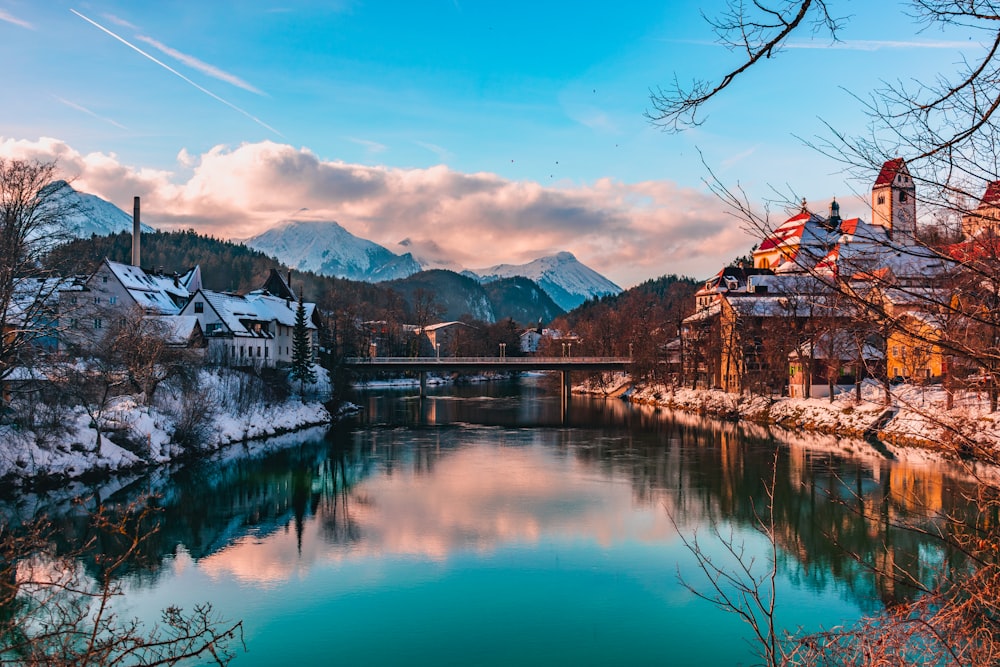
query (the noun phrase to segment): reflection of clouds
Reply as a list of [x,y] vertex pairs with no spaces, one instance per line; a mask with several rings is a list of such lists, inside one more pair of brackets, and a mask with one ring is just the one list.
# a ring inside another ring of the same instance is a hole
[[[421,475],[397,469],[392,476],[380,475],[357,486],[346,501],[331,499],[319,508],[316,516],[304,524],[299,551],[298,537],[291,526],[265,538],[249,536],[199,562],[199,567],[213,577],[233,576],[242,581],[268,587],[301,575],[317,564],[344,561],[361,561],[369,557],[412,558],[444,563],[453,554],[460,551],[487,553],[511,544],[535,544],[548,540],[590,541],[605,545],[628,541],[662,541],[672,538],[673,530],[659,503],[638,507],[634,502],[630,483],[598,476],[569,457],[560,457],[543,447],[501,448],[479,445],[460,449],[437,461],[432,470]],[[347,545],[333,545],[323,538],[325,524],[347,520],[357,526],[357,540]]]

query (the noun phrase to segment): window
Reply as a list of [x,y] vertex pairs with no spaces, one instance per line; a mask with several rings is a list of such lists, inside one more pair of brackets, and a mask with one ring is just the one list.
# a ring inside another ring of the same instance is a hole
[[70,300],[70,304],[73,305],[77,305],[77,297],[71,297]]
[[880,205],[884,205],[885,201],[885,196],[881,194],[877,196],[877,204]]
[[893,346],[892,349],[892,354],[895,358],[899,356],[899,346]]
[[103,275],[102,278],[102,283],[107,283],[109,278],[108,277],[107,275]]
[[899,202],[903,202],[907,201],[907,193],[904,191],[900,191],[899,194]]
[[70,318],[69,323],[69,327],[72,329],[78,329],[79,327],[79,323],[78,319],[74,318]]
[[231,347],[231,353],[235,358],[236,352],[236,347],[237,346],[233,345]]
[[929,368],[925,368],[924,371],[924,377],[926,378],[930,378],[931,376],[931,369]]
[[259,358],[260,356],[261,358],[261,347],[259,346],[257,346],[256,356]]
[[266,360],[269,356],[269,350],[268,348],[264,348],[264,357]]
[[204,311],[204,303],[200,301],[194,303],[194,312],[197,313],[203,313]]
[[240,345],[240,356],[241,358],[244,357],[245,353],[245,346]]
[[96,305],[100,304],[101,299],[99,296],[95,296],[94,298],[93,296],[93,303]]
[[103,327],[103,323],[101,318],[95,318],[94,321],[94,329],[102,329]]
[[115,296],[110,296],[108,299],[108,304],[113,305],[117,303],[117,297]]

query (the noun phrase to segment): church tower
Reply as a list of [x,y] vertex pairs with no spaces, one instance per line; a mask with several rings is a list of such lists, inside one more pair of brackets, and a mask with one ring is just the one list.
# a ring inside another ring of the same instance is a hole
[[915,186],[905,162],[902,158],[895,158],[884,163],[872,189],[872,224],[886,228],[889,238],[903,243],[916,238],[916,209]]

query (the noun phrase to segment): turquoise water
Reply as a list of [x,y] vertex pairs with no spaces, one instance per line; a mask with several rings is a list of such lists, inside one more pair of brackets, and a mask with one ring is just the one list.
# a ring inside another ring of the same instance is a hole
[[779,550],[778,607],[781,626],[816,628],[847,622],[904,593],[875,578],[842,551],[845,546],[863,555],[890,552],[916,576],[924,576],[935,547],[887,526],[909,507],[929,501],[954,510],[952,483],[941,472],[906,466],[871,454],[859,458],[777,442],[763,434],[613,402],[573,399],[568,410],[541,388],[530,384],[450,389],[422,401],[407,393],[375,393],[358,398],[366,409],[356,421],[281,450],[187,468],[161,483],[164,522],[153,546],[157,569],[132,574],[122,612],[152,620],[169,603],[187,607],[209,600],[223,617],[244,621],[247,651],[239,653],[233,665],[554,665],[749,665],[757,662],[747,625],[684,588],[677,575],[703,592],[709,590],[678,530],[716,559],[725,555],[711,528],[747,546],[747,553],[765,559],[769,543],[753,530],[754,509],[766,507],[763,481],[777,465],[775,492]]

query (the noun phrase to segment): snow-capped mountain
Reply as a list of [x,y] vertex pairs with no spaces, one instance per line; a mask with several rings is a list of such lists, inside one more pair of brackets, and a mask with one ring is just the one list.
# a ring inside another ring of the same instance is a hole
[[[132,231],[133,223],[132,216],[111,203],[97,196],[75,190],[70,184],[63,180],[58,180],[48,185],[46,194],[51,195],[42,206],[50,206],[59,212],[70,234],[77,237],[88,237],[95,234],[100,236]],[[154,231],[152,227],[143,224],[142,229],[146,232]]]
[[[271,255],[292,268],[361,281],[384,282],[408,277],[423,270],[434,269],[458,270],[445,251],[432,240],[418,243],[406,238],[395,247],[406,252],[398,254],[374,242],[355,236],[336,222],[291,219],[284,221],[262,233],[244,241],[248,246]],[[504,264],[462,273],[483,283],[511,277],[524,277],[535,281],[559,307],[567,311],[596,296],[621,293],[621,288],[580,262],[570,252],[563,252],[521,265]]]
[[520,276],[533,280],[541,286],[562,309],[570,311],[590,298],[623,292],[621,288],[603,276],[580,262],[570,252],[560,252],[555,255],[543,257],[523,265],[503,264],[470,272],[486,283],[500,278]]
[[335,221],[315,221],[290,219],[284,221],[262,233],[244,241],[247,246],[274,256],[287,265],[296,269],[360,281],[377,282],[407,277],[422,269],[410,254],[397,255],[380,245],[353,235]]

